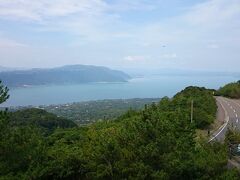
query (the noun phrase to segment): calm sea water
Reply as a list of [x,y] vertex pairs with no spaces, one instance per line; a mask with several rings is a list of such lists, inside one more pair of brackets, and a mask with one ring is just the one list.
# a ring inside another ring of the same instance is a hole
[[32,87],[10,89],[10,99],[5,103],[0,106],[20,106],[35,105],[33,106],[42,105],[56,104],[86,101],[92,100],[111,99],[141,98],[151,98],[167,96],[171,97],[179,91],[190,85],[199,86],[203,86],[209,88],[218,88],[223,85],[230,82],[238,80],[238,77],[224,76],[213,76],[209,77],[205,76],[154,76],[150,77],[140,78],[133,79],[126,83],[95,83],[89,84],[67,85],[36,86]]

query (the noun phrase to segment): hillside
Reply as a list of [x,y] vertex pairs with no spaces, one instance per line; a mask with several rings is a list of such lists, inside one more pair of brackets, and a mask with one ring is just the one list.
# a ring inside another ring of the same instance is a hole
[[[0,146],[1,150],[0,163],[1,168],[0,175],[1,179],[239,179],[238,171],[226,169],[228,157],[227,145],[216,142],[206,144],[206,140],[196,139],[196,129],[205,127],[211,123],[216,112],[216,103],[211,91],[204,88],[194,87],[188,87],[174,96],[172,99],[165,97],[158,103],[146,106],[144,109],[136,111],[130,110],[115,120],[110,119],[89,125],[89,126],[63,129],[58,128],[51,133],[44,136],[36,129],[30,125],[35,123],[42,119],[54,119],[52,114],[46,114],[43,110],[33,109],[20,111],[9,115],[11,120],[17,123],[13,126],[7,119],[6,113],[0,112],[0,126],[2,130],[0,133]],[[195,113],[192,124],[190,120],[190,104],[193,99],[195,103]]]
[[42,130],[46,133],[52,132],[54,130],[58,128],[70,128],[77,127],[77,125],[72,121],[65,118],[61,118],[51,113],[49,113],[45,111],[44,110],[31,108],[31,109],[20,110],[18,111],[9,113],[9,119],[10,125],[14,127],[25,126],[34,126],[41,129]]
[[225,96],[226,97],[239,99],[240,97],[240,81],[236,82],[227,84],[219,89],[217,92],[217,95]]
[[30,85],[36,85],[59,84],[69,84],[80,83],[103,82],[126,82],[130,77],[130,76],[120,71],[114,70],[104,67],[97,66],[79,65],[68,65],[70,66],[65,66],[57,68],[47,69],[34,69],[26,70],[8,71],[0,72],[0,78],[7,86],[12,87],[16,87]]
[[1,66],[0,67],[0,72],[3,71],[7,71],[8,69],[8,68]]

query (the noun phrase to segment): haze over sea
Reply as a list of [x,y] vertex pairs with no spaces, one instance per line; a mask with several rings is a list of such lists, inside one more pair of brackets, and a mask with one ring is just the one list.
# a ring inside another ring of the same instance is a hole
[[239,80],[239,78],[232,76],[206,76],[202,75],[186,76],[169,76],[158,75],[154,76],[148,76],[141,78],[135,78],[125,83],[94,83],[84,84],[62,85],[56,85],[36,86],[20,88],[10,88],[10,99],[5,103],[0,106],[24,106],[31,105],[35,106],[42,105],[59,104],[77,102],[93,100],[112,99],[144,98],[160,98],[165,96],[172,97],[174,94],[188,86],[203,86],[207,88],[212,88],[217,89],[227,83]]

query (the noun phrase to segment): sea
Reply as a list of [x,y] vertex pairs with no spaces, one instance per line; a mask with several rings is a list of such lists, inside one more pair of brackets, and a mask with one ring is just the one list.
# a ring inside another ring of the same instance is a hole
[[134,78],[127,82],[115,83],[94,83],[82,84],[60,85],[25,86],[27,87],[10,88],[9,95],[10,93],[10,97],[5,103],[1,104],[2,107],[23,106],[32,106],[47,105],[62,104],[94,100],[113,99],[147,98],[161,98],[165,96],[171,97],[188,86],[197,86],[209,88],[213,89],[217,89],[229,82],[233,82],[239,80],[239,78],[235,76],[223,76],[215,75],[217,76],[194,75],[193,76],[189,75],[173,76],[153,75],[144,77]]

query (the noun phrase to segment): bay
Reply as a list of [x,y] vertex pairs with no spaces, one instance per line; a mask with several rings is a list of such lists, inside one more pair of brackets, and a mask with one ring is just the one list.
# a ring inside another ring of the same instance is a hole
[[198,86],[217,89],[225,84],[230,82],[237,81],[239,78],[232,76],[147,76],[149,77],[137,78],[133,79],[128,82],[124,83],[95,83],[83,84],[61,85],[51,85],[35,86],[20,88],[16,88],[10,89],[10,99],[6,102],[1,105],[5,107],[14,106],[26,106],[30,105],[35,106],[42,105],[59,104],[77,102],[93,100],[112,99],[146,98],[160,98],[166,96],[171,97],[178,92],[188,86]]

